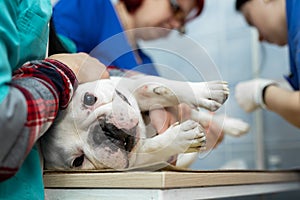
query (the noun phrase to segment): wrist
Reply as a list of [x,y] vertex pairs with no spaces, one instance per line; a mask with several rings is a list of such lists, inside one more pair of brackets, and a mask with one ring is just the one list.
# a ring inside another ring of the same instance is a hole
[[266,91],[269,86],[270,86],[272,85],[268,85],[264,87],[262,91],[262,100],[263,104],[267,105],[266,104],[266,99],[265,101]]
[[[66,108],[73,95],[74,91],[77,89],[78,85],[78,81],[74,72],[64,63],[58,60],[54,59],[45,59],[43,62],[53,66],[55,68],[53,68],[60,77],[60,79],[56,79],[56,81],[54,81],[53,82],[55,85],[58,91],[59,96],[60,106],[62,109]],[[59,81],[58,82],[57,80],[61,80]]]
[[258,90],[257,94],[256,101],[259,106],[264,109],[268,109],[266,103],[266,99],[265,96],[266,98],[267,88],[268,90],[269,86],[276,85],[276,82],[272,81],[274,80],[259,79],[260,83],[258,85]]

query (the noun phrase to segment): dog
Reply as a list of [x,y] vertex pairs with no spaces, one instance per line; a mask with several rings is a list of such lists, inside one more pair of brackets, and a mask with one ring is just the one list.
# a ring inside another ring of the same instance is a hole
[[[96,169],[115,169],[119,170],[137,167],[167,161],[173,156],[189,152],[198,152],[205,147],[206,140],[205,131],[200,123],[208,123],[211,116],[208,112],[199,112],[196,108],[203,108],[210,111],[215,111],[222,106],[227,99],[229,94],[228,84],[223,81],[199,82],[185,82],[169,80],[159,77],[147,76],[136,78],[113,77],[79,85],[67,109],[61,112],[54,124],[41,139],[41,147],[45,162],[45,168],[62,170],[81,169],[85,170]],[[171,125],[163,134],[153,136],[145,123],[145,115],[141,114],[154,109],[177,106],[183,103],[193,108],[189,120]],[[232,134],[245,132],[247,127],[241,122],[241,130],[231,130]]]

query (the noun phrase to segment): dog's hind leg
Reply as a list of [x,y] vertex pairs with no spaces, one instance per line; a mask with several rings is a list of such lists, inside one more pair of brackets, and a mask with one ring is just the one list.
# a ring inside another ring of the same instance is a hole
[[185,168],[189,168],[196,160],[199,154],[198,152],[194,152],[190,153],[183,153],[178,155],[176,163],[176,167]]
[[241,119],[229,117],[223,114],[216,114],[210,113],[206,111],[200,111],[193,109],[191,111],[191,119],[196,121],[200,123],[203,127],[208,127],[211,122],[215,123],[227,134],[236,137],[238,137],[248,132],[250,128],[250,125],[242,120]]

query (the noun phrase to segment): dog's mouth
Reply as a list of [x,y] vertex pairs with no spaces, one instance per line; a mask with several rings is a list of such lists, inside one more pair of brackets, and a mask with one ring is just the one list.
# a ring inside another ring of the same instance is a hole
[[105,122],[105,120],[101,119],[103,120],[98,120],[99,123],[106,137],[114,144],[119,148],[129,152],[133,149],[136,144],[137,126],[134,127],[128,130],[124,129],[120,129],[115,126],[114,124]]

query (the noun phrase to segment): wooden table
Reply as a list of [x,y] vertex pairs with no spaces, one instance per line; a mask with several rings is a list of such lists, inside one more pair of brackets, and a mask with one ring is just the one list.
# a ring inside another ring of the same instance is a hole
[[124,200],[128,199],[133,200],[149,200],[200,199],[231,197],[272,193],[296,190],[300,190],[300,171],[252,171],[246,170],[200,171],[178,170],[152,172],[142,171],[119,172],[87,171],[66,172],[46,171],[44,174],[44,179],[46,195],[46,199],[66,199],[79,200],[88,199],[115,200],[120,199]]

